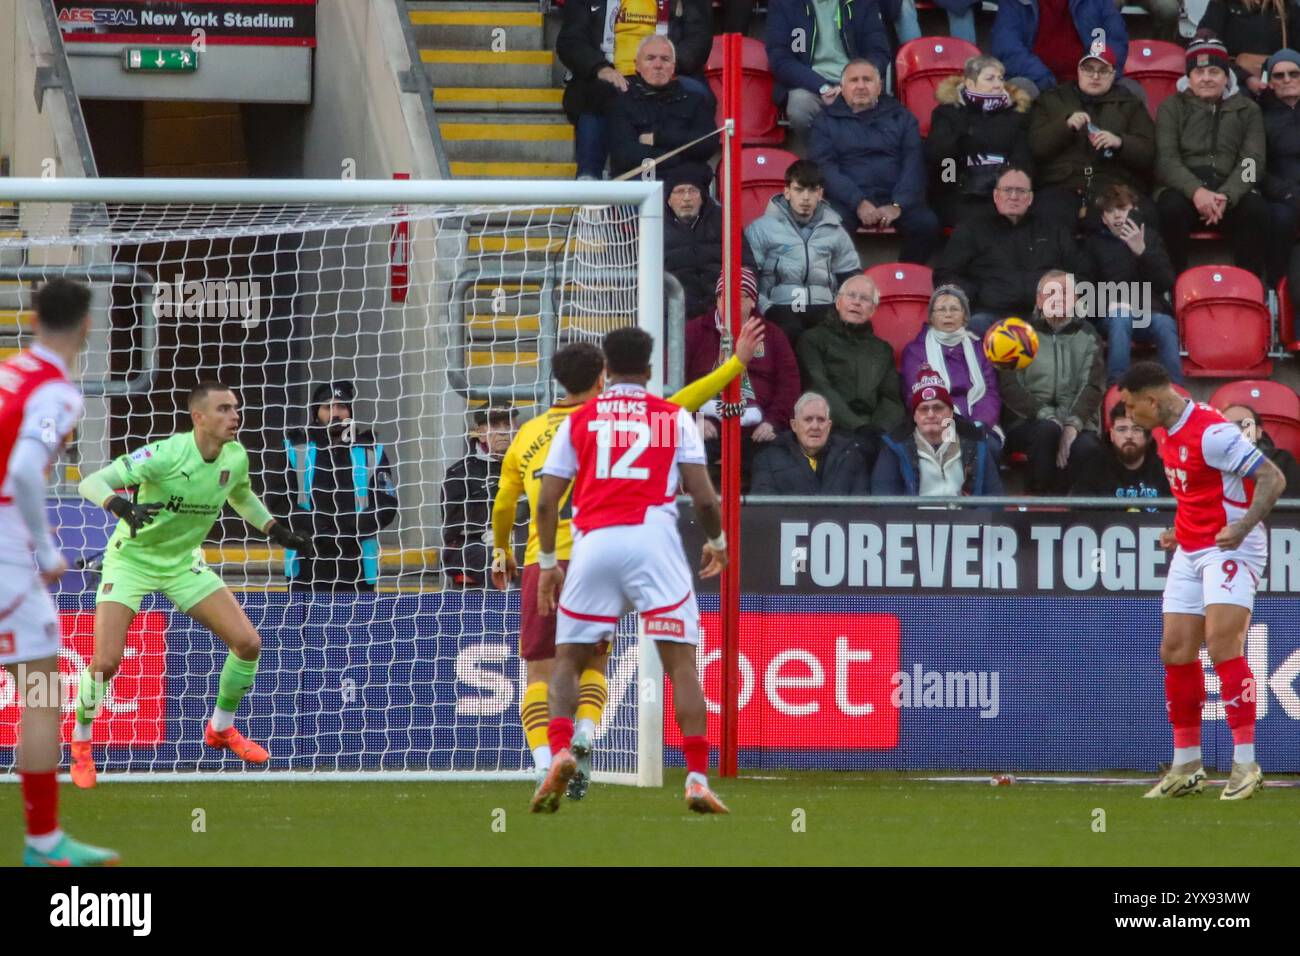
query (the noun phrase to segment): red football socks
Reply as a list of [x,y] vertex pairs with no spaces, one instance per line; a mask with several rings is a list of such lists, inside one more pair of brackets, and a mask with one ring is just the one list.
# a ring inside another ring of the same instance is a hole
[[1203,668],[1199,661],[1181,665],[1165,665],[1165,683],[1168,717],[1173,728],[1174,746],[1179,748],[1196,747],[1200,745],[1202,710],[1206,697]]
[[709,755],[709,744],[706,736],[693,736],[683,738],[683,749],[688,773],[698,773],[707,776]]
[[549,722],[547,730],[548,741],[553,755],[558,754],[563,750],[569,749],[574,731],[574,722],[571,718],[553,717]]
[[58,784],[55,770],[41,773],[20,772],[22,794],[27,825],[27,835],[35,837],[47,835],[58,829]]
[[1253,744],[1256,718],[1256,691],[1254,675],[1243,655],[1214,665],[1221,682],[1221,697],[1225,706],[1226,719],[1232,733],[1234,744]]

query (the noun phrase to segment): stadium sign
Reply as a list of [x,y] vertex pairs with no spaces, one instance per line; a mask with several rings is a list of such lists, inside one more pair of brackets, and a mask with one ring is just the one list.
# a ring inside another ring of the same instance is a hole
[[[1171,516],[1141,512],[1080,511],[1071,513],[981,509],[946,512],[926,509],[747,505],[742,513],[742,587],[749,593],[989,593],[1101,595],[1106,594],[1160,595],[1170,554],[1159,547],[1160,532],[1171,524]],[[1278,512],[1268,521],[1269,561],[1259,594],[1292,594],[1300,592],[1300,513]],[[700,533],[684,518],[689,553],[699,552]]]
[[55,0],[55,11],[65,42],[141,43],[189,45],[201,36],[204,43],[220,45],[286,45],[314,47],[316,43],[316,0],[140,0]]

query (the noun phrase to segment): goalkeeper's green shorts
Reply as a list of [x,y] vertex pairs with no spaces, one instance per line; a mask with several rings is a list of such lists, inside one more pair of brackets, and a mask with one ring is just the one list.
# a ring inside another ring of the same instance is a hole
[[225,586],[221,578],[207,566],[197,564],[179,571],[164,573],[141,568],[125,560],[114,560],[112,553],[104,561],[101,581],[96,594],[97,602],[110,601],[122,604],[137,612],[145,595],[160,590],[178,610],[186,613],[203,599]]

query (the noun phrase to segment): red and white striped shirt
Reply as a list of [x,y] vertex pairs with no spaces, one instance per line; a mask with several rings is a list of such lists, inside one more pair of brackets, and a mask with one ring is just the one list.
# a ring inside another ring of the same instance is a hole
[[[1227,421],[1220,412],[1203,403],[1189,402],[1177,423],[1168,429],[1158,428],[1153,430],[1172,492],[1178,503],[1175,521],[1175,534],[1179,545],[1188,552],[1215,546],[1216,535],[1225,525],[1242,517],[1252,502],[1255,482],[1251,478],[1264,457],[1235,424]],[[1264,527],[1259,523],[1247,536],[1241,548],[1251,550],[1267,548]]]

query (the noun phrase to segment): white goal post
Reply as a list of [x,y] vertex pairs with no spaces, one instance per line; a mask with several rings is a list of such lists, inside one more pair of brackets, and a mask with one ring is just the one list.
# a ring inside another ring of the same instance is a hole
[[[271,751],[270,767],[253,770],[202,745],[202,729],[214,701],[224,648],[159,595],[147,599],[94,730],[102,781],[531,779],[532,770],[518,715],[525,677],[518,655],[518,588],[502,595],[482,580],[482,534],[448,521],[489,504],[468,476],[491,461],[507,409],[516,427],[555,397],[548,364],[557,347],[634,323],[664,341],[663,192],[658,182],[72,179],[0,180],[0,355],[28,344],[31,297],[40,283],[60,274],[91,285],[94,333],[79,370],[88,410],[66,457],[51,477],[50,516],[70,561],[102,553],[112,518],[76,496],[77,480],[118,455],[188,428],[185,395],[202,378],[233,387],[243,406],[240,440],[250,451],[253,486],[280,519],[296,508],[321,510],[292,463],[295,445],[316,421],[312,393],[335,382],[352,382],[356,393],[345,435],[354,465],[345,508],[374,517],[378,532],[336,543],[341,566],[354,544],[373,592],[338,581],[303,590],[304,568],[225,511],[202,554],[232,588],[264,638],[258,678],[235,719],[243,731]],[[629,617],[609,667],[609,699],[597,739],[595,780],[645,786],[662,784],[663,678],[657,652]],[[70,573],[57,594],[64,630],[65,740],[78,673],[89,659],[95,577]],[[0,677],[0,780],[12,780],[19,690],[9,676]],[[379,487],[388,487],[397,504],[379,517]],[[650,389],[662,394],[665,369],[656,362]]]

